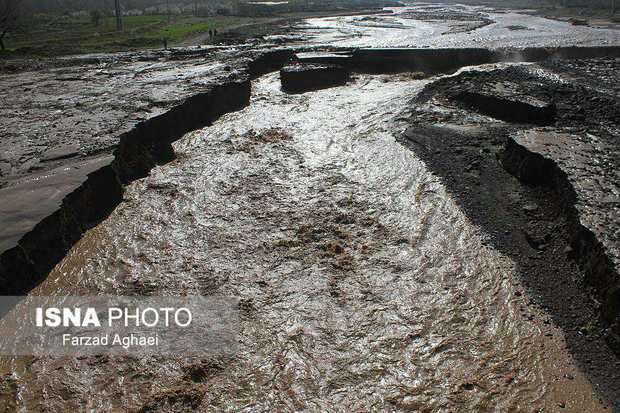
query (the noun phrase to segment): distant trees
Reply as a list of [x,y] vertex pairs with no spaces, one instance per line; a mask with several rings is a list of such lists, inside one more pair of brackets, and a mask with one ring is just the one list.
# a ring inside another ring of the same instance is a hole
[[17,27],[20,15],[22,2],[19,0],[0,0],[0,46],[1,50],[5,50],[4,39],[5,35]]
[[41,15],[72,15],[86,17],[94,23],[92,11],[97,10],[101,13],[101,23],[105,16],[118,16],[118,28],[122,29],[125,23],[124,18],[126,14],[192,14],[202,16],[218,13],[222,10],[232,10],[237,2],[246,0],[0,0],[0,9],[8,4],[12,5],[16,3],[21,4],[20,25],[28,21],[31,17],[38,18],[47,18]]

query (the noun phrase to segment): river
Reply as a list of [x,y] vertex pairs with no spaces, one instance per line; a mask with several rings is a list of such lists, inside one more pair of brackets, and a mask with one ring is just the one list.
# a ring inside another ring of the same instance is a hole
[[[222,117],[212,126],[189,133],[173,145],[178,159],[154,169],[148,177],[128,185],[123,201],[106,221],[87,232],[32,295],[75,295],[118,294],[235,296],[243,301],[237,348],[233,355],[215,355],[207,360],[206,376],[198,381],[187,380],[183,368],[197,361],[180,359],[101,357],[17,359],[9,363],[21,411],[118,410],[122,409],[237,411],[311,410],[330,411],[552,411],[568,402],[573,411],[603,411],[593,389],[565,349],[561,331],[544,323],[546,315],[530,307],[513,262],[488,245],[485,234],[467,218],[435,175],[415,154],[398,143],[394,136],[404,128],[409,102],[427,81],[405,75],[358,75],[346,86],[294,95],[281,92],[278,75],[272,72],[254,81],[250,106]],[[395,17],[406,29],[365,28],[359,37],[358,16],[308,20],[307,27],[324,27],[313,41],[340,45],[405,46],[428,40],[428,44],[454,46],[454,36],[432,42],[428,37],[449,28],[426,22],[412,24]],[[522,45],[546,42],[549,38],[520,35],[510,41]],[[597,41],[598,31],[571,28],[570,33],[587,33],[584,42]],[[491,29],[485,25],[478,35],[485,36]],[[567,24],[545,21],[551,28]],[[487,43],[499,42],[499,36],[490,36]],[[560,32],[550,42],[567,38]],[[500,18],[513,21],[510,12]]]

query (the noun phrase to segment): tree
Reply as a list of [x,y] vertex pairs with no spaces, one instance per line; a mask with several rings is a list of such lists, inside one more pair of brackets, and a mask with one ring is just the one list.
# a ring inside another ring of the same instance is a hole
[[115,0],[115,5],[116,25],[117,31],[122,31],[123,26],[122,23],[122,11],[121,7],[120,0]]
[[91,22],[92,22],[95,27],[99,27],[100,22],[101,18],[101,13],[99,10],[95,9],[96,10],[91,10],[90,15]]
[[0,0],[0,46],[1,50],[5,50],[4,39],[5,35],[16,28],[19,20],[21,8],[21,0]]

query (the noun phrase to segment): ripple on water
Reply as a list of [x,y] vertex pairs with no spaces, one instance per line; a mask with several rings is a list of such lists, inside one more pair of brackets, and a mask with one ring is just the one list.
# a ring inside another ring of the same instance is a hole
[[91,406],[121,407],[163,403],[156,391],[191,391],[198,385],[201,406],[264,409],[344,409],[511,410],[542,404],[547,386],[539,354],[526,344],[536,341],[537,330],[520,316],[514,295],[512,263],[483,244],[482,237],[445,192],[444,188],[413,153],[402,148],[392,137],[400,112],[423,83],[397,77],[363,76],[350,86],[297,95],[286,95],[279,90],[276,74],[257,80],[251,105],[216,122],[212,127],[191,133],[175,144],[179,159],[154,170],[150,176],[129,186],[125,201],[106,221],[85,236],[38,291],[171,295],[192,294],[238,295],[244,301],[238,351],[234,357],[214,355],[208,382],[189,385],[184,372],[191,360],[82,359],[56,360],[30,361],[22,396],[25,404],[39,402],[43,386],[51,392],[71,388],[67,401],[45,401],[51,406],[66,406],[87,398]]

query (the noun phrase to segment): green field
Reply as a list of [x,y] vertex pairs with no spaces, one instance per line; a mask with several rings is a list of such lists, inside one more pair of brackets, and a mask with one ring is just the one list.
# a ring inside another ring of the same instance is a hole
[[197,34],[216,28],[220,34],[232,29],[238,30],[245,25],[255,25],[248,28],[251,32],[269,19],[262,17],[247,17],[227,16],[201,17],[178,15],[169,16],[165,15],[127,16],[123,18],[123,32],[116,32],[116,21],[114,16],[102,17],[97,27],[88,17],[47,16],[37,16],[25,24],[20,32],[7,34],[5,44],[8,49],[16,53],[48,55],[126,50],[153,47],[161,47],[165,37],[170,45]]

